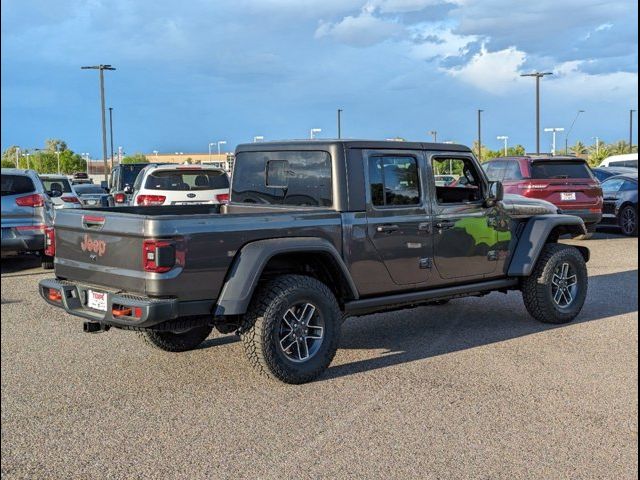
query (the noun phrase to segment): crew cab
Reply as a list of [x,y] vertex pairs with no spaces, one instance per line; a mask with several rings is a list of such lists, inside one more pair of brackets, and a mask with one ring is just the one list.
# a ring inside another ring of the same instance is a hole
[[[541,322],[566,323],[578,316],[586,297],[588,248],[558,244],[559,236],[586,234],[582,218],[561,214],[551,202],[504,194],[501,182],[490,182],[470,149],[462,145],[385,141],[315,140],[238,145],[229,204],[218,205],[137,206],[60,211],[55,222],[55,277],[40,281],[40,294],[48,303],[84,320],[85,332],[104,332],[111,328],[135,330],[151,345],[170,352],[194,349],[215,329],[222,333],[239,333],[249,360],[259,373],[290,383],[304,383],[317,377],[328,367],[338,347],[342,322],[346,317],[448,301],[459,297],[520,290],[529,313]],[[434,172],[440,172],[449,167],[459,177],[456,186],[437,186]]]

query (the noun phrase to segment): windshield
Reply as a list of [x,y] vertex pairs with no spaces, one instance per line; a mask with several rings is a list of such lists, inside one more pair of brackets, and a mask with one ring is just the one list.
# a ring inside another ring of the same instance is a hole
[[561,179],[565,178],[578,179],[592,179],[590,171],[586,163],[584,162],[569,161],[549,160],[551,161],[533,162],[531,166],[531,178],[536,179]]
[[195,191],[225,189],[229,189],[229,183],[227,175],[223,172],[218,170],[204,170],[200,169],[188,170],[161,170],[150,173],[147,177],[143,188],[153,190],[188,191]]
[[51,179],[41,178],[43,184],[46,191],[50,192],[54,190],[59,191],[63,193],[72,193],[71,185],[68,179],[64,178],[65,179]]
[[99,186],[95,185],[76,185],[75,188],[76,193],[80,195],[89,194],[104,194],[107,192]]

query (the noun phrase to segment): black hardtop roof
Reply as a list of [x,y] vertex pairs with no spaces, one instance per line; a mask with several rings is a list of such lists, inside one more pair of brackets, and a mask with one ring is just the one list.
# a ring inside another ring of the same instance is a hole
[[260,142],[241,144],[236,147],[236,153],[244,151],[294,150],[302,148],[306,150],[319,149],[327,149],[334,146],[341,145],[347,148],[386,149],[390,150],[395,149],[422,150],[457,152],[463,152],[468,153],[472,151],[466,146],[458,144],[419,142],[397,141],[363,140],[345,139],[321,139],[317,140],[288,140],[264,142]]

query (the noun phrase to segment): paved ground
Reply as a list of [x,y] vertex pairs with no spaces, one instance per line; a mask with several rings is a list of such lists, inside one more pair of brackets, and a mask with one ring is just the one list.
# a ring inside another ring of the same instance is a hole
[[95,335],[82,334],[80,322],[47,305],[36,296],[36,282],[45,275],[31,260],[2,261],[1,353],[2,363],[2,478],[472,478],[637,478],[638,284],[638,240],[601,233],[587,245],[592,248],[590,291],[585,309],[575,323],[555,328],[537,323],[526,315],[519,293],[493,294],[483,298],[458,300],[444,307],[427,307],[359,318],[345,323],[342,346],[328,374],[319,381],[303,386],[287,386],[256,378],[244,360],[240,344],[231,336],[212,337],[199,351],[171,355],[146,348],[133,333],[116,331]]

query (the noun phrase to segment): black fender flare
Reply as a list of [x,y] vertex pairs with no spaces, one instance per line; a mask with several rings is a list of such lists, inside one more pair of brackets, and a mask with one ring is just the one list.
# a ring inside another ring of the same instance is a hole
[[[552,231],[558,227],[566,227],[567,233],[571,233],[575,236],[582,234],[586,234],[586,228],[582,219],[576,216],[559,214],[547,215],[534,216],[529,219],[519,238],[510,262],[508,270],[508,276],[529,276],[531,273],[544,246]],[[588,248],[580,246],[576,247],[588,262],[590,253]]]
[[347,267],[338,251],[328,240],[317,237],[291,237],[285,238],[258,240],[245,245],[235,257],[228,273],[215,307],[215,316],[241,315],[245,314],[247,310],[262,272],[270,259],[277,255],[289,253],[316,253],[329,254],[338,266],[341,274],[345,279],[351,299],[359,299],[359,294]]

